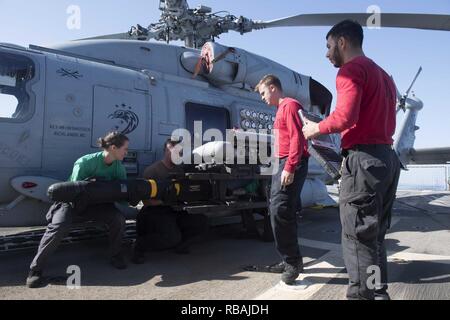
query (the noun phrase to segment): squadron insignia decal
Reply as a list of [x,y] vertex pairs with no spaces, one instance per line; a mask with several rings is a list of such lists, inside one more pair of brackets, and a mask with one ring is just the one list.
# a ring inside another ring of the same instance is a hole
[[61,69],[57,70],[57,73],[61,75],[61,77],[70,77],[78,80],[78,79],[83,77],[83,75],[78,72],[80,71],[73,71],[68,69],[60,68]]
[[124,104],[119,105],[115,105],[118,110],[108,116],[108,119],[112,119],[117,120],[117,124],[112,129],[119,131],[124,134],[129,134],[133,132],[138,127],[139,123],[139,118],[137,114],[132,111],[132,108]]

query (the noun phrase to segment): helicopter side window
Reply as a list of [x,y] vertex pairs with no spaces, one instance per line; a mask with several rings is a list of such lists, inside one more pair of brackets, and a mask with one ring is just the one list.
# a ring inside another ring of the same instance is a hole
[[214,107],[205,105],[193,103],[187,103],[185,107],[186,117],[186,128],[191,134],[192,141],[193,143],[194,125],[194,121],[201,121],[203,130],[202,135],[209,129],[216,129],[220,131],[225,139],[226,135],[226,130],[229,129],[230,123],[230,118],[228,110],[223,108],[218,107]]
[[30,104],[30,96],[27,91],[30,80],[34,78],[35,72],[35,67],[33,61],[23,56],[6,53],[0,53],[0,121],[9,119],[22,120],[28,117],[32,111],[32,108]]

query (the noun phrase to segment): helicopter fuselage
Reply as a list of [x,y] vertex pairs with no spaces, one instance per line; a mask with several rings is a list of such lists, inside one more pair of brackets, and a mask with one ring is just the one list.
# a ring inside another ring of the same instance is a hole
[[[124,163],[130,176],[141,175],[145,167],[161,157],[163,152],[162,144],[176,129],[183,128],[193,131],[193,121],[202,121],[203,130],[214,128],[224,131],[230,128],[253,129],[270,129],[276,113],[276,108],[267,106],[249,86],[241,83],[222,86],[213,85],[203,77],[192,79],[192,73],[183,67],[181,58],[185,52],[198,53],[198,50],[162,44],[115,40],[111,41],[80,41],[54,48],[32,46],[28,49],[6,44],[0,46],[2,63],[1,92],[17,98],[17,105],[9,117],[0,118],[0,130],[2,138],[0,147],[0,226],[11,226],[43,224],[45,213],[32,207],[19,211],[22,202],[37,201],[28,198],[15,206],[13,202],[19,195],[11,185],[11,178],[23,176],[47,177],[64,181],[70,174],[74,161],[84,154],[98,151],[97,139],[112,130],[124,132],[130,139],[130,152]],[[314,173],[322,173],[317,166]]]

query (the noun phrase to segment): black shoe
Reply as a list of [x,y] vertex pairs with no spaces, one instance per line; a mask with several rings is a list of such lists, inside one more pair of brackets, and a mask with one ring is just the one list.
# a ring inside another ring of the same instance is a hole
[[379,291],[375,291],[374,298],[374,300],[383,300],[388,301],[392,299],[390,297],[386,290],[381,290]]
[[293,265],[286,263],[285,264],[285,269],[281,277],[282,280],[285,284],[290,285],[294,284],[296,279],[303,270],[303,267],[300,265]]
[[284,261],[283,261],[276,263],[265,267],[267,271],[267,272],[274,273],[283,273],[285,269],[285,265]]
[[123,270],[127,268],[127,265],[124,257],[122,254],[118,254],[118,255],[112,257],[110,261],[111,265],[115,268],[119,270]]
[[[265,267],[265,268],[267,272],[274,273],[283,273],[285,270],[286,263],[283,261],[270,265]],[[301,272],[302,274],[304,270],[303,267],[303,263],[299,263],[298,266],[300,274]]]
[[145,262],[145,253],[141,251],[135,250],[134,251],[131,261],[135,264],[144,264]]
[[304,273],[304,267],[303,262],[301,262],[298,264],[298,268],[300,273]]
[[29,288],[38,288],[42,286],[43,284],[43,280],[42,271],[36,271],[30,270],[30,271],[26,280],[26,286]]

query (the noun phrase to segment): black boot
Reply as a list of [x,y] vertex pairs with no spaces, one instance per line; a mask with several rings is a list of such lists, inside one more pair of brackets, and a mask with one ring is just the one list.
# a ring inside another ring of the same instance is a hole
[[267,270],[267,272],[274,273],[280,273],[280,274],[284,272],[285,270],[285,263],[286,262],[282,261],[265,267]]
[[385,289],[379,289],[381,290],[376,290],[374,296],[374,300],[391,300],[389,295]]
[[42,271],[38,271],[30,270],[28,276],[26,280],[26,286],[29,288],[38,288],[42,286],[43,284],[43,280]]
[[303,272],[303,264],[301,263],[293,265],[291,264],[285,263],[285,269],[281,277],[282,281],[288,285],[290,285],[294,284],[299,274]]

